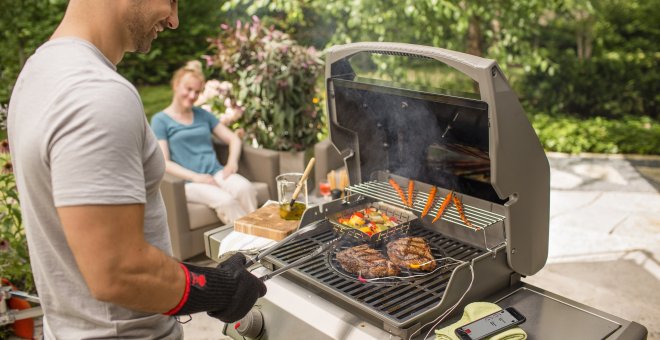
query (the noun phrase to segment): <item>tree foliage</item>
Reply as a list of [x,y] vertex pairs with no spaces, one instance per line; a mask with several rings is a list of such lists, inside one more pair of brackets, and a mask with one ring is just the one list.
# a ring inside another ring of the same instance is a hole
[[594,2],[583,0],[565,1],[554,13],[551,29],[543,31],[539,46],[547,51],[547,63],[553,66],[553,73],[533,65],[529,69],[519,87],[528,104],[536,110],[551,113],[569,114],[582,117],[601,117],[619,118],[628,115],[644,115],[659,118],[660,86],[660,51],[657,43],[660,39],[660,2],[651,0],[641,0],[633,2],[622,0],[605,0]]
[[[179,8],[180,29],[163,31],[152,45],[152,50],[146,54],[128,53],[118,66],[118,71],[137,85],[146,84],[160,84],[167,83],[173,71],[191,59],[199,59],[208,46],[208,38],[216,34],[218,25],[224,15],[221,10],[222,0],[196,0],[194,1],[180,1]],[[7,103],[17,76],[28,57],[42,44],[47,41],[61,20],[66,9],[67,0],[2,0],[2,8],[0,15],[0,103]]]
[[[265,16],[264,21],[279,24],[304,44],[313,44],[321,49],[330,45],[361,41],[386,41],[410,43],[440,47],[498,59],[504,65],[518,65],[542,58],[532,46],[542,27],[539,22],[545,13],[553,11],[558,5],[553,1],[532,0],[524,1],[505,0],[501,1],[405,0],[371,0],[355,1],[347,0],[327,1],[313,0],[302,2],[259,0],[230,0],[222,7],[231,14],[256,15]],[[324,31],[326,39],[320,40],[309,33],[312,27],[319,28],[311,32]]]
[[494,59],[501,65],[528,110],[577,115],[585,117],[597,116],[618,117],[625,115],[646,115],[658,118],[659,83],[657,70],[660,58],[657,45],[660,29],[660,2],[653,0],[555,0],[503,1],[427,0],[340,0],[329,2],[317,0],[302,1],[268,0],[230,0],[223,6],[230,16],[238,17],[255,14],[293,34],[299,41],[323,48],[330,45],[359,41],[392,41],[434,46],[461,51]]
[[[490,1],[484,0],[338,0],[332,1],[310,0],[197,0],[179,2],[181,27],[175,31],[163,32],[149,54],[128,54],[118,68],[121,73],[137,84],[166,84],[172,71],[190,59],[199,59],[209,46],[207,38],[218,35],[220,22],[232,23],[239,19],[246,23],[253,14],[259,16],[267,27],[271,25],[289,34],[303,46],[314,46],[321,51],[330,45],[361,41],[392,41],[434,46],[476,54],[497,60],[528,110],[584,116],[618,117],[629,114],[659,117],[658,44],[660,40],[660,3],[656,0],[529,0],[525,1],[507,0]],[[66,0],[3,0],[0,22],[0,103],[6,103],[16,76],[24,61],[52,32],[64,11]]]
[[63,16],[66,5],[66,0],[3,0],[0,12],[0,103],[7,103],[15,80],[27,59],[36,49],[40,45],[47,40]]

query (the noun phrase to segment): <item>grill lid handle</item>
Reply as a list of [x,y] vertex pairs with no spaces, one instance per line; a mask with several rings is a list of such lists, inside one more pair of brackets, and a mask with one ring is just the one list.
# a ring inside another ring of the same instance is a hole
[[455,51],[439,48],[402,43],[382,42],[364,42],[333,46],[328,50],[327,57],[327,65],[330,65],[339,60],[361,52],[365,52],[381,54],[400,55],[434,59],[444,63],[460,71],[479,83],[481,87],[489,77],[491,68],[496,64],[494,60]]

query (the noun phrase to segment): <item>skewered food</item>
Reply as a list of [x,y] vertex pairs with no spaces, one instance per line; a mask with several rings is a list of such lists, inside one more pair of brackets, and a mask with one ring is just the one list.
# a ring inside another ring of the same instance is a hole
[[370,236],[388,229],[395,226],[397,222],[396,218],[388,216],[388,215],[380,210],[373,207],[369,207],[352,213],[349,217],[342,217],[337,220],[340,223],[359,230]]
[[437,212],[436,216],[432,221],[432,223],[435,223],[442,215],[451,202],[452,201],[453,191],[450,191],[444,199],[444,200]]
[[344,270],[350,273],[355,274],[367,279],[391,276],[395,276],[400,273],[400,269],[391,261],[385,258],[382,253],[372,248],[365,244],[356,246],[341,251],[336,254],[336,259]]
[[407,206],[411,208],[413,207],[413,202],[414,186],[414,182],[413,180],[409,180],[408,189]]
[[421,217],[423,217],[428,214],[428,213],[430,209],[433,205],[435,197],[437,191],[437,187],[433,186],[430,191],[429,194],[426,204],[422,212]]
[[391,242],[387,244],[387,253],[390,260],[395,264],[403,268],[411,268],[426,271],[431,271],[436,268],[436,264],[428,244],[424,238],[418,237],[404,237]]

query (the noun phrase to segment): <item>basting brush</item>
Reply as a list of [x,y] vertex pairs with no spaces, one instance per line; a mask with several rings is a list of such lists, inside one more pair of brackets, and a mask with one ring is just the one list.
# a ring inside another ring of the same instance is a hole
[[315,163],[315,159],[313,156],[309,161],[309,162],[301,178],[298,183],[297,182],[296,188],[292,196],[289,206],[290,209],[293,208],[296,199],[300,192],[302,187],[310,173]]

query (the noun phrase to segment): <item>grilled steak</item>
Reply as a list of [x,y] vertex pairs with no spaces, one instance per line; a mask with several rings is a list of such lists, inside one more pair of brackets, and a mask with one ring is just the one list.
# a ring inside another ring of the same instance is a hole
[[355,246],[341,251],[336,254],[336,258],[342,268],[348,272],[355,274],[360,275],[364,278],[375,278],[391,276],[395,276],[399,274],[400,270],[395,264],[388,260],[378,251],[363,244],[364,245]]
[[[403,268],[410,268],[425,271],[433,271],[436,267],[436,262],[435,262],[429,246],[425,239],[420,237],[404,237],[391,242],[387,244],[387,253],[391,261]],[[422,265],[418,268],[410,267],[412,265]]]

